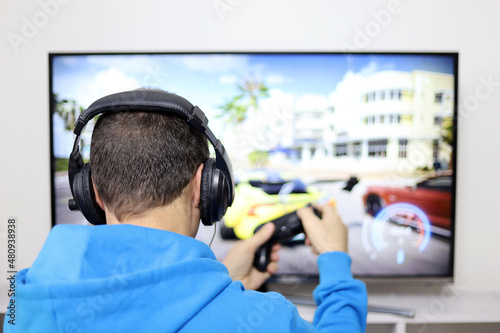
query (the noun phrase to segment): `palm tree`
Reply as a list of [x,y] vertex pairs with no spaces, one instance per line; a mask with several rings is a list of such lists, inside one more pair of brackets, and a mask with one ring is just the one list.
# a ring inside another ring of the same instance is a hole
[[263,82],[259,81],[252,77],[247,79],[244,79],[242,83],[238,85],[239,94],[225,104],[218,107],[223,111],[218,117],[228,117],[227,122],[235,124],[242,124],[246,119],[248,111],[251,107],[256,112],[259,108],[259,103],[261,98],[269,97],[268,89]]
[[[234,135],[232,143],[234,149],[232,157],[234,166],[240,163],[246,163],[249,161],[253,164],[265,163],[267,159],[263,155],[264,152],[258,152],[245,134],[244,124],[247,119],[248,111],[251,108],[254,112],[260,109],[259,104],[261,99],[269,96],[268,89],[263,82],[259,81],[252,77],[244,80],[237,86],[239,93],[233,98],[218,108],[222,111],[217,117],[226,118],[226,122],[231,125]],[[250,153],[249,149],[254,149]]]
[[[454,137],[454,127],[455,125],[452,118],[448,117],[443,120],[443,122],[441,134],[441,141],[447,145],[451,148],[453,147],[455,138]],[[451,149],[450,161],[448,167],[449,169],[453,169],[453,165],[454,155],[453,149]]]
[[52,99],[53,98],[52,102],[54,106],[54,112],[58,114],[64,121],[65,125],[65,129],[69,131],[73,131],[75,127],[75,123],[77,115],[84,111],[83,107],[78,105],[76,101],[72,99],[65,99],[59,100],[58,95],[53,93]]

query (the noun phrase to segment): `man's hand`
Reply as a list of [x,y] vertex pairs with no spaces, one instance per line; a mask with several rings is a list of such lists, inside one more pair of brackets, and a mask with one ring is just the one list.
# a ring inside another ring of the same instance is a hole
[[223,261],[227,268],[232,279],[241,281],[246,289],[258,289],[272,274],[276,273],[278,268],[277,261],[279,260],[279,256],[277,252],[280,247],[279,243],[272,247],[271,262],[268,266],[266,272],[259,272],[253,265],[255,253],[258,247],[270,239],[274,231],[274,224],[268,223],[263,227],[250,239],[236,242]]
[[347,228],[343,223],[340,217],[332,206],[326,205],[321,206],[314,206],[319,210],[322,215],[322,218],[317,217],[314,213],[311,207],[301,208],[297,213],[302,222],[307,237],[306,240],[306,244],[312,246],[312,249],[315,254],[320,254],[332,251],[339,251],[348,252],[348,247]]

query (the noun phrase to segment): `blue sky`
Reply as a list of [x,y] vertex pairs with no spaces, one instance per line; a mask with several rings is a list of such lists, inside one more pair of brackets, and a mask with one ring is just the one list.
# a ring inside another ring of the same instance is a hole
[[[450,57],[409,55],[360,54],[347,56],[340,54],[228,54],[178,55],[174,54],[124,55],[74,55],[53,57],[53,83],[54,91],[63,97],[74,98],[85,106],[92,101],[85,99],[91,91],[96,90],[95,84],[103,84],[107,81],[99,82],[98,77],[113,69],[124,72],[119,86],[125,84],[127,80],[135,80],[138,85],[154,86],[183,95],[199,104],[213,106],[233,97],[236,91],[236,84],[246,77],[252,76],[265,82],[270,89],[276,88],[291,94],[330,94],[349,68],[356,73],[369,73],[387,69],[409,71],[417,69],[445,73],[453,73],[453,64]],[[95,99],[101,96],[91,96]]]
[[[94,100],[111,93],[139,88],[144,86],[160,88],[181,95],[200,107],[211,120],[219,111],[218,107],[238,94],[237,86],[243,79],[252,77],[264,82],[269,89],[279,90],[295,97],[307,94],[327,95],[336,89],[337,84],[349,70],[366,75],[383,70],[398,70],[403,71],[422,70],[445,73],[453,73],[454,65],[451,57],[414,55],[366,54],[347,55],[339,54],[137,54],[122,54],[94,55],[76,54],[72,55],[57,55],[53,57],[51,77],[54,91],[61,98],[75,99],[81,106],[88,107]],[[54,146],[56,154],[67,155],[67,138],[71,138],[71,134],[64,134],[61,129],[55,129],[55,135],[65,136],[64,140],[57,140]],[[56,127],[61,125],[59,120],[53,119]]]

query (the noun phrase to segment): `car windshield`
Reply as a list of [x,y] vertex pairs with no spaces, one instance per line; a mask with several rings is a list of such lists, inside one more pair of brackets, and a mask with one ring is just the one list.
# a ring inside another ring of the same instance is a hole
[[297,180],[292,180],[288,182],[284,181],[278,182],[266,182],[259,180],[250,180],[248,183],[254,187],[258,187],[268,194],[272,195],[276,195],[282,193],[285,188],[287,193],[307,193],[306,187],[301,181]]

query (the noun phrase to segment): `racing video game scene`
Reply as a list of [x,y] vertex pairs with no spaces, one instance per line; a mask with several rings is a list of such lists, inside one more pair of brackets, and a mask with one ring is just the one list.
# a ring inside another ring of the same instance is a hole
[[[197,238],[210,245],[219,261],[237,240],[250,238],[258,227],[310,204],[318,203],[333,205],[348,228],[353,274],[359,277],[439,277],[452,275],[455,190],[456,114],[457,54],[367,53],[347,54],[335,53],[124,53],[120,54],[50,54],[50,80],[53,188],[53,224],[86,224],[83,214],[68,209],[71,193],[68,182],[67,165],[74,138],[74,123],[79,114],[98,98],[112,93],[144,87],[157,88],[183,96],[206,113],[211,129],[227,150],[233,166],[236,184],[235,201],[221,221],[210,227],[200,226]],[[284,241],[280,253],[278,277],[294,276],[313,277],[318,275],[316,257],[305,243],[305,234],[299,234]],[[88,161],[93,123],[81,135],[84,159]]]

